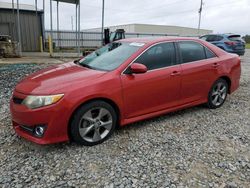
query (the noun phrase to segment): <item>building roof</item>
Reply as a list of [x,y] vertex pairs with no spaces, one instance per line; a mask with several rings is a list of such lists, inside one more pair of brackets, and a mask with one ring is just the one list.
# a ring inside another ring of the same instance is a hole
[[[184,29],[199,30],[196,28],[186,27],[182,26],[166,25],[150,24],[146,24],[134,23],[129,23],[131,24],[114,25],[109,26],[105,26],[105,28],[117,28],[121,27],[119,28],[134,26],[144,26],[153,28],[157,28],[172,29],[170,28],[175,29]],[[83,31],[84,31],[101,30],[100,26],[99,28],[93,28],[83,29]],[[200,31],[207,31],[212,33],[214,31],[210,30],[201,28]]]
[[[36,11],[36,7],[34,5],[26,4],[19,4],[19,10],[32,11]],[[12,9],[12,3],[2,2],[0,2],[0,9]],[[17,9],[17,5],[18,4],[14,3],[14,9]],[[37,9],[38,12],[43,12],[43,10],[41,9]]]
[[197,28],[182,26],[172,25],[168,25],[154,24],[147,24],[135,23],[132,25],[137,25],[150,26],[154,26],[169,27],[175,27],[180,28],[193,29],[197,29]]

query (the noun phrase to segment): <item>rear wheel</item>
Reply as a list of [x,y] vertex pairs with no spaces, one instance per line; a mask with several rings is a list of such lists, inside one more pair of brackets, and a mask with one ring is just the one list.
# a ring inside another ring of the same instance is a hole
[[73,120],[71,124],[70,130],[72,139],[79,144],[85,145],[87,146],[91,146],[102,143],[104,141],[113,133],[116,125],[117,120],[117,116],[116,113],[111,105],[103,101],[94,101],[89,103],[88,103],[79,108],[74,115]]
[[207,104],[209,108],[213,109],[218,108],[223,105],[227,97],[228,89],[228,83],[223,79],[218,79],[213,85],[209,92],[208,96],[208,100]]

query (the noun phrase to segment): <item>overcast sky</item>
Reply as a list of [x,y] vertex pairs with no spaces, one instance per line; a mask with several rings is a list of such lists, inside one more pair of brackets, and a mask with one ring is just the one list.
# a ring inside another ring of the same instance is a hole
[[[133,23],[168,25],[173,25],[191,27],[198,27],[198,11],[200,4],[200,0],[125,0],[105,0],[105,26],[117,25]],[[250,0],[203,0],[204,3],[202,15],[201,28],[213,30],[216,33],[229,33],[250,34]],[[101,27],[101,14],[102,0],[81,0],[81,29]],[[60,29],[67,30],[71,30],[72,27],[71,20],[72,15],[75,25],[75,6],[70,4],[60,3],[59,5],[60,21]],[[46,5],[45,8],[46,29],[50,28],[49,0],[45,0]],[[56,28],[56,2],[53,2],[53,16],[54,28]],[[34,4],[35,0],[19,0],[20,3],[25,4]],[[38,0],[38,7],[42,9],[42,0]],[[0,0],[3,2],[11,2],[11,0]]]

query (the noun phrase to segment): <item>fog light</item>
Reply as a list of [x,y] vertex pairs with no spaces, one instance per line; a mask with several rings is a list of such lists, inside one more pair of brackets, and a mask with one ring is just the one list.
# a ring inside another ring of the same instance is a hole
[[43,136],[43,135],[45,131],[45,127],[43,126],[39,126],[35,127],[34,131],[35,135],[39,137]]

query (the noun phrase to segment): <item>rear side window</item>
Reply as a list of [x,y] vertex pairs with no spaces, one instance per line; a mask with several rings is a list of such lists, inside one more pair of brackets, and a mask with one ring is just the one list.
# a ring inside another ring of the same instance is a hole
[[224,38],[222,36],[216,35],[209,35],[206,40],[206,41],[211,42],[220,41]]
[[158,44],[150,48],[139,57],[135,62],[143,64],[149,69],[147,70],[152,70],[170,66],[176,64],[176,55],[175,50],[174,43],[170,42],[168,43],[164,43]]
[[216,57],[216,55],[210,50],[208,48],[204,47],[206,55],[206,57],[207,59]]
[[179,42],[179,47],[182,58],[182,63],[186,63],[206,59],[206,54],[204,48],[201,44],[195,42],[189,41],[182,41],[184,42]]

